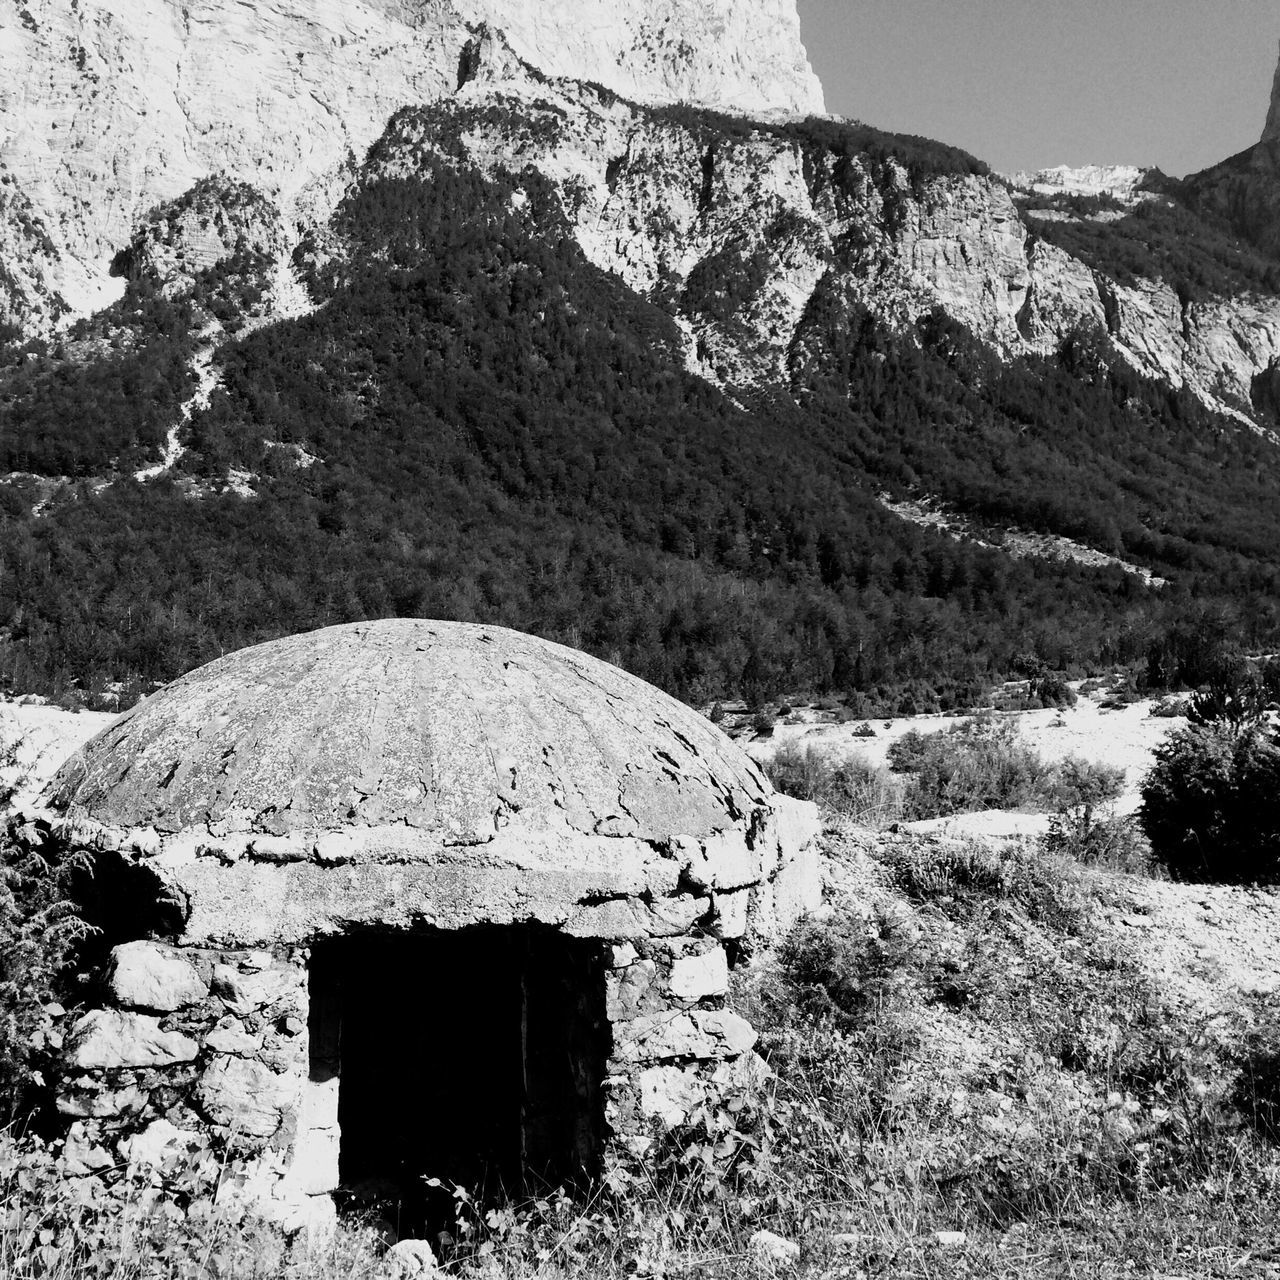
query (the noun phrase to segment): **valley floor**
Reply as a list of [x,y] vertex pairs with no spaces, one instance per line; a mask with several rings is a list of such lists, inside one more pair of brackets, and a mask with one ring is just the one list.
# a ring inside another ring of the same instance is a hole
[[[916,824],[875,832],[830,814],[822,840],[827,897],[822,911],[777,950],[759,952],[741,972],[734,1000],[761,1033],[759,1049],[777,1074],[759,1104],[694,1125],[660,1150],[643,1178],[619,1175],[587,1205],[551,1197],[535,1207],[482,1215],[466,1206],[447,1271],[476,1279],[778,1275],[848,1280],[882,1277],[1158,1277],[1162,1280],[1280,1276],[1280,894],[1270,890],[1180,884],[1080,865],[1043,847],[1034,829],[1009,836]],[[355,1228],[283,1250],[251,1223],[179,1193],[164,1232],[136,1213],[106,1235],[99,1220],[79,1242],[44,1225],[70,1183],[33,1179],[11,1147],[0,1152],[0,1280],[236,1276],[358,1280],[395,1275],[375,1238]],[[1108,711],[1086,696],[1071,710],[1022,713],[1022,735],[1047,756],[1075,753],[1125,768],[1129,805],[1155,745],[1182,721],[1149,715],[1143,703]],[[29,732],[24,750],[41,773],[109,719],[30,705],[7,708],[8,722]],[[952,720],[874,721],[875,739],[853,738],[853,725],[779,724],[774,745],[795,739],[883,754],[904,731]],[[798,1258],[770,1263],[755,1237],[766,1229],[799,1246]]]

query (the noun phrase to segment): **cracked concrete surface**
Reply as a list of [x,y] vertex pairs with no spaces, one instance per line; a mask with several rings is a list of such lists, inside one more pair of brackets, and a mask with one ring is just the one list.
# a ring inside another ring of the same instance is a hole
[[749,923],[740,895],[749,890],[759,928],[773,932],[816,903],[820,888],[805,852],[818,827],[811,807],[775,796],[758,767],[704,718],[646,683],[577,651],[500,627],[420,620],[387,620],[329,628],[240,651],[192,672],[113,722],[66,761],[34,810],[30,838],[98,852],[111,851],[154,870],[169,897],[186,904],[183,938],[232,945],[294,943],[357,926],[462,928],[474,923],[542,922],[582,937],[671,937],[697,925],[722,937],[740,936]]

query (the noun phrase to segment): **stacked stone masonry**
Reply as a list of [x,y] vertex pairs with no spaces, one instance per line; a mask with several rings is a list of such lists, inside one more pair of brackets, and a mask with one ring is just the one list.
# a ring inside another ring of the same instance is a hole
[[[232,655],[165,689],[70,760],[17,835],[51,856],[84,855],[119,918],[101,921],[115,940],[95,1006],[68,1017],[58,1108],[72,1125],[68,1146],[85,1172],[172,1144],[211,1140],[271,1166],[270,1194],[289,1214],[338,1190],[345,1150],[339,1109],[355,1116],[342,1022],[366,988],[406,983],[422,997],[387,1009],[390,1022],[428,1018],[432,990],[455,954],[475,969],[474,1000],[506,1009],[521,1035],[573,1041],[571,1076],[553,1078],[535,1046],[523,1069],[546,1093],[520,1105],[520,1149],[571,1129],[570,1152],[588,1169],[612,1146],[641,1157],[657,1131],[682,1123],[706,1101],[754,1086],[764,1074],[751,1027],[727,1007],[731,958],[748,935],[775,936],[820,901],[814,808],[773,795],[760,771],[698,715],[602,662],[499,629],[423,622],[389,622],[334,629]],[[377,939],[390,940],[396,964],[424,944],[427,969],[384,975]],[[462,1051],[411,1028],[392,1042],[402,1055]],[[419,1077],[396,1077],[413,1093]]]

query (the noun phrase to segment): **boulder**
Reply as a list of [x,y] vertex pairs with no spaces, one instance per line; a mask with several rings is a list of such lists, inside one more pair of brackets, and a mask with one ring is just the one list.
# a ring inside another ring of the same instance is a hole
[[194,1040],[178,1032],[162,1030],[158,1019],[145,1014],[110,1010],[93,1010],[76,1023],[69,1037],[66,1058],[72,1066],[84,1070],[130,1067],[159,1067],[192,1061],[198,1056],[199,1046]]
[[271,1138],[280,1129],[284,1112],[296,1103],[301,1082],[289,1076],[278,1075],[259,1062],[232,1057],[219,1057],[202,1075],[197,1094],[200,1107],[212,1122],[224,1126],[236,1134],[260,1138]]
[[411,1280],[432,1275],[437,1271],[437,1262],[429,1242],[417,1239],[403,1239],[390,1247],[383,1259],[383,1273],[391,1280]]
[[159,1012],[173,1012],[205,999],[209,989],[196,969],[187,959],[172,950],[147,941],[134,941],[113,948],[107,982],[116,1002],[124,1007]]

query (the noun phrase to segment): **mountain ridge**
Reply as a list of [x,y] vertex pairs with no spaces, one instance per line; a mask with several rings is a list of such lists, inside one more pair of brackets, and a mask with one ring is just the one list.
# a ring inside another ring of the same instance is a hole
[[218,0],[75,0],[18,0],[0,10],[0,203],[7,215],[0,245],[7,258],[27,263],[25,272],[0,274],[0,320],[45,331],[62,319],[95,311],[119,294],[108,273],[111,261],[149,210],[217,172],[256,185],[290,217],[297,203],[314,218],[332,206],[343,166],[378,137],[391,114],[405,103],[433,101],[456,90],[467,47],[484,22],[502,28],[515,53],[552,75],[573,74],[652,101],[691,99],[752,110],[822,111],[822,90],[804,55],[793,0],[748,4],[742,0],[549,3],[531,7],[507,0],[364,0],[351,6],[330,0],[240,5]]
[[[1010,182],[959,149],[830,118],[730,113],[684,103],[635,101],[598,80],[558,76],[529,60],[496,24],[434,27],[438,6],[396,7],[450,45],[427,69],[445,89],[388,111],[370,145],[289,189],[223,169],[150,206],[109,243],[120,299],[41,338],[12,326],[0,346],[1,556],[14,569],[0,584],[0,677],[16,687],[144,687],[227,648],[334,621],[409,613],[498,621],[586,647],[692,699],[810,689],[878,707],[956,705],[988,679],[1017,670],[1133,662],[1187,611],[1216,610],[1256,644],[1280,643],[1276,596],[1280,303],[1280,263],[1184,185],[1144,171],[1039,174]],[[9,259],[10,281],[39,280],[62,251],[33,215],[16,227],[34,249]],[[917,528],[900,513],[933,503],[984,530],[983,547]],[[1053,559],[1064,539],[1088,549],[1085,568]],[[1000,529],[1018,530],[1026,561],[1000,550]]]

